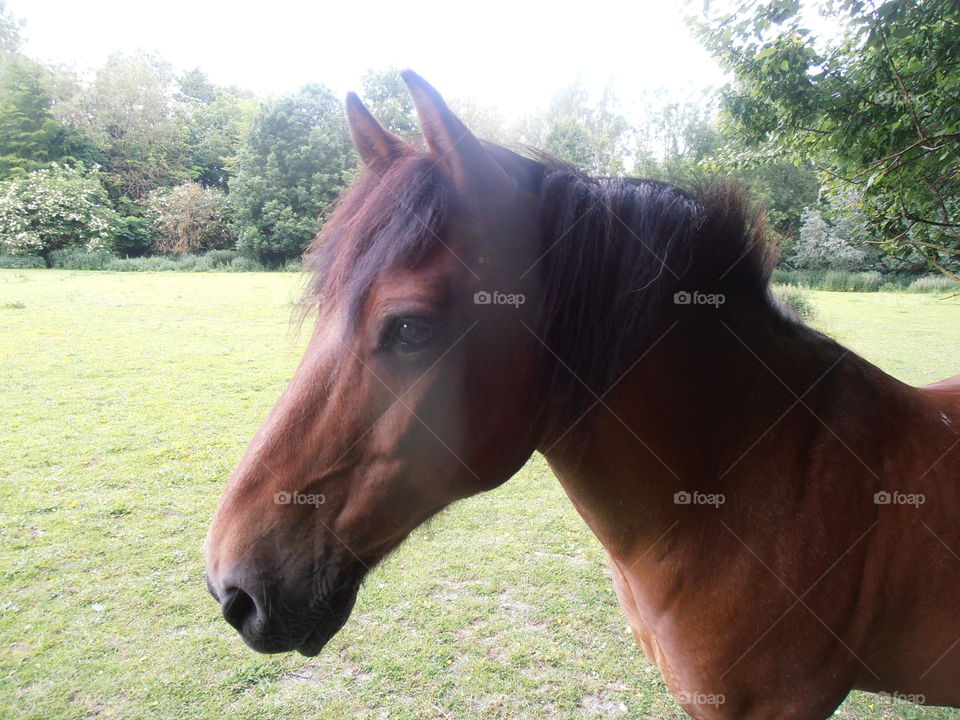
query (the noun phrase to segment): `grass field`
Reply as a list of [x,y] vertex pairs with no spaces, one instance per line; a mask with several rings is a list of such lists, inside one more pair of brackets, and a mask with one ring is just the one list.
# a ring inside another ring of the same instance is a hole
[[[224,480],[295,365],[303,342],[288,325],[299,279],[291,274],[143,274],[0,270],[0,411],[3,419],[0,464],[0,717],[46,720],[77,718],[331,718],[685,718],[635,644],[615,601],[601,548],[578,518],[541,459],[535,459],[513,480],[495,492],[457,505],[420,530],[367,580],[351,620],[318,658],[255,655],[223,620],[204,587],[199,549]],[[919,384],[960,372],[960,300],[931,295],[811,293],[817,312],[815,323],[896,376]],[[930,718],[960,720],[960,711],[928,709],[857,693],[836,714],[842,718]]]

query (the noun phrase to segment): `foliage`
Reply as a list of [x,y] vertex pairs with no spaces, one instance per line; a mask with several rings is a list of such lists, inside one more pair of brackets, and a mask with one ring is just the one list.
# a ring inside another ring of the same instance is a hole
[[318,85],[306,85],[299,92],[264,104],[252,121],[238,159],[238,172],[231,188],[231,196],[236,212],[235,229],[239,239],[237,245],[242,252],[268,264],[277,264],[301,254],[320,228],[319,215],[347,186],[356,165],[356,161],[341,102],[329,89]]
[[798,236],[802,214],[805,208],[817,202],[820,186],[815,168],[810,162],[796,163],[774,158],[746,167],[738,168],[735,173],[743,183],[748,186],[759,204],[765,208],[771,228],[785,241],[785,252],[789,252],[789,246]]
[[917,279],[906,289],[911,292],[943,292],[960,293],[960,283],[953,279],[942,275],[936,276],[929,276]]
[[74,86],[55,107],[59,121],[79,129],[100,154],[105,182],[114,201],[124,197],[139,202],[156,188],[175,184],[190,177],[189,147],[185,136],[186,108],[176,97],[177,89],[169,64],[147,54],[129,55],[114,53],[96,73],[90,84]]
[[799,0],[747,0],[732,16],[709,11],[697,27],[706,46],[736,78],[725,94],[725,106],[741,137],[755,148],[790,152],[799,159],[811,158],[829,179],[830,190],[854,186],[861,192],[877,235],[890,253],[900,255],[912,248],[935,267],[942,268],[950,256],[960,254],[960,69],[955,53],[960,41],[960,6],[953,0],[864,2],[860,0],[834,0],[820,3],[820,9],[832,26],[843,28],[840,41],[828,42],[805,29]]
[[624,174],[631,136],[631,126],[616,109],[616,101],[612,93],[606,91],[597,103],[592,103],[586,89],[578,82],[555,94],[545,113],[524,118],[517,132],[517,139],[523,144],[539,148],[580,169],[593,174],[609,176]]
[[643,106],[643,121],[636,129],[637,148],[635,158],[635,173],[664,179],[678,179],[689,175],[712,157],[723,142],[716,120],[714,110],[715,100],[709,92],[696,98],[679,101],[668,97],[664,98],[662,90],[646,96]]
[[19,50],[22,41],[20,31],[23,25],[23,20],[17,18],[10,13],[6,8],[6,0],[0,0],[0,53],[13,53]]
[[205,250],[224,249],[234,244],[235,238],[230,227],[231,208],[224,193],[212,188],[206,188],[197,183],[188,182],[169,189],[162,188],[155,191],[147,198],[147,215],[151,220],[156,234],[155,247],[158,252],[165,254],[184,254]]
[[153,245],[154,230],[150,218],[139,215],[144,208],[129,201],[122,201],[120,205],[128,209],[129,214],[121,213],[118,219],[114,244],[114,248],[121,256],[134,257],[147,253]]
[[186,176],[206,187],[216,187],[227,192],[230,180],[234,173],[235,159],[251,119],[257,108],[257,100],[251,95],[233,88],[222,88],[212,84],[200,70],[194,70],[179,78],[179,96],[177,100],[182,114],[182,130],[187,158]]
[[112,261],[116,259],[115,255],[108,251],[102,250],[89,251],[82,249],[61,249],[52,251],[49,255],[50,266],[58,269],[81,270],[105,270]]
[[405,84],[396,68],[391,68],[380,71],[370,70],[361,79],[363,101],[375,117],[389,130],[406,139],[415,139],[420,137],[419,125],[413,103]]
[[0,252],[12,254],[38,254],[46,258],[51,251],[71,247],[79,247],[89,250],[110,249],[117,229],[117,215],[110,206],[108,199],[95,171],[86,173],[82,169],[53,166],[0,182]]
[[77,159],[89,161],[95,157],[91,147],[84,142],[79,132],[59,122],[52,112],[57,91],[57,79],[53,71],[22,55],[0,54],[0,178],[19,172],[37,169],[55,161],[70,163]]
[[45,268],[46,264],[43,258],[38,255],[0,255],[0,268],[7,269],[26,269]]
[[799,268],[851,270],[861,267],[866,259],[866,254],[863,249],[853,244],[849,238],[836,233],[823,217],[822,213],[814,208],[807,208],[802,213],[799,237],[788,260],[790,265]]
[[643,106],[643,121],[635,129],[636,145],[633,174],[683,184],[697,183],[706,174],[719,175],[744,184],[767,213],[769,224],[788,251],[797,234],[803,209],[817,201],[821,184],[814,167],[810,162],[796,162],[780,157],[768,157],[750,162],[743,162],[743,143],[732,127],[719,119],[716,113],[716,94],[712,91],[706,91],[690,99],[680,101],[664,98],[660,92],[648,96]]
[[772,282],[775,286],[792,286],[816,290],[848,292],[903,291],[917,292],[928,291],[943,291],[960,289],[957,282],[941,274],[918,277],[914,274],[883,274],[877,271],[861,272],[851,272],[831,270],[794,270],[778,268],[773,271]]
[[[251,258],[240,256],[234,250],[213,250],[206,253],[175,256],[159,256],[128,258],[121,258],[107,251],[88,251],[73,248],[50,252],[51,267],[68,270],[92,270],[126,272],[239,272],[264,271],[268,269]],[[21,268],[46,266],[42,258],[34,256],[0,256],[0,267],[10,267]],[[293,272],[296,268],[283,267],[284,271]]]
[[486,103],[482,103],[467,97],[450,97],[447,102],[451,109],[478,138],[507,146],[516,146],[519,142],[518,129],[510,124],[497,108]]

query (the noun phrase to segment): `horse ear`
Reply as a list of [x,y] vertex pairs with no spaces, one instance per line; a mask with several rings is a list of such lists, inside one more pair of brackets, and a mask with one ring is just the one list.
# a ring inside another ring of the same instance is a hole
[[413,150],[406,142],[383,127],[366,108],[356,93],[350,92],[347,96],[346,104],[348,122],[356,149],[365,165],[374,172],[380,173],[384,171],[398,158]]
[[415,105],[424,137],[431,152],[440,166],[447,170],[457,189],[463,192],[493,185],[510,188],[515,185],[504,171],[490,156],[481,143],[454,114],[437,91],[419,75],[409,69],[401,71],[401,75],[408,87]]

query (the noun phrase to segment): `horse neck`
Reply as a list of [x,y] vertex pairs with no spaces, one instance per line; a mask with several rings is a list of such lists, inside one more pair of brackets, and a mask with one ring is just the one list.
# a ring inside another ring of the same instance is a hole
[[[656,542],[677,522],[690,520],[689,508],[676,502],[676,493],[729,494],[751,482],[764,494],[797,492],[780,465],[796,461],[803,441],[823,424],[870,427],[872,419],[902,400],[907,387],[815,331],[785,318],[773,307],[737,307],[733,304],[721,309],[705,308],[677,321],[585,419],[568,432],[569,421],[553,423],[557,429],[540,447],[578,511],[611,554],[624,560]],[[854,452],[870,457],[870,438],[847,438]],[[659,548],[664,550],[681,536],[674,532]],[[868,385],[885,389],[879,393],[861,393]]]

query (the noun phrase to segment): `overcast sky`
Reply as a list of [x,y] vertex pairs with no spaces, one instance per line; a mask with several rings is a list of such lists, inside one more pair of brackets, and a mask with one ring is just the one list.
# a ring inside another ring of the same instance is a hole
[[330,2],[183,0],[8,0],[8,10],[25,21],[26,52],[37,59],[73,65],[79,69],[97,67],[111,51],[155,51],[179,70],[200,67],[218,84],[234,84],[267,94],[291,91],[308,82],[322,82],[341,94],[360,87],[360,79],[368,68],[412,67],[450,97],[472,97],[513,117],[543,106],[553,92],[579,78],[596,94],[609,85],[628,111],[647,92],[662,88],[682,97],[701,87],[721,85],[723,76],[715,63],[692,39],[681,18],[681,3],[646,0],[588,0],[575,3],[531,3],[520,0],[487,0],[469,6],[449,0],[411,0],[380,4],[357,0],[337,0]]

